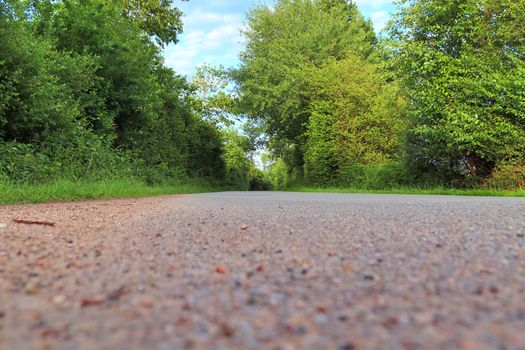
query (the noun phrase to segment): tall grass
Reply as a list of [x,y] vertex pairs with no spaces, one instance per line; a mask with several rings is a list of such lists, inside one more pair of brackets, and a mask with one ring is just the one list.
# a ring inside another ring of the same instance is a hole
[[103,198],[107,199],[111,198],[138,197],[152,196],[172,194],[193,193],[208,192],[218,190],[218,188],[203,181],[172,182],[168,184],[156,185],[147,185],[138,179],[134,178],[120,178],[116,179],[93,181],[85,181],[57,180],[48,183],[38,184],[17,184],[4,181],[0,181],[0,204],[10,204],[35,203],[52,201],[94,199]]
[[337,193],[360,193],[383,194],[399,194],[422,195],[441,195],[464,196],[488,196],[511,197],[525,197],[525,190],[511,191],[483,189],[454,189],[442,187],[428,188],[405,187],[382,189],[367,189],[357,188],[335,187],[323,187],[301,186],[292,186],[287,190],[298,192],[314,192]]

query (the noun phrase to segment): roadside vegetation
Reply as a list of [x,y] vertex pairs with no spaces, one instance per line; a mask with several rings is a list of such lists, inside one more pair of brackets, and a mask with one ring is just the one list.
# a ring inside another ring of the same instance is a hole
[[[168,1],[121,0],[0,1],[0,203],[149,195],[227,189],[249,190],[320,189],[343,191],[388,191],[393,193],[502,194],[522,195],[525,188],[525,29],[525,1],[495,0],[442,1],[438,0],[402,0],[387,29],[379,36],[352,0],[277,0],[273,7],[259,6],[248,12],[244,32],[246,42],[239,67],[227,70],[221,67],[201,66],[191,81],[163,65],[161,50],[167,43],[175,43],[182,30],[181,12]],[[255,166],[256,153],[264,148],[261,167]]]
[[0,1],[0,203],[62,199],[127,196],[200,191],[223,188],[247,188],[244,171],[252,171],[247,156],[234,146],[244,142],[236,132],[222,128],[220,118],[213,118],[216,96],[199,94],[206,88],[206,81],[189,81],[163,65],[161,50],[165,44],[177,41],[177,36],[182,30],[181,13],[165,1],[119,0],[14,1]]
[[525,1],[493,0],[446,1],[436,0],[403,0],[397,3],[397,11],[381,36],[376,36],[370,21],[365,19],[352,1],[313,0],[278,0],[273,8],[257,7],[248,14],[245,35],[247,42],[240,67],[229,73],[237,84],[240,110],[269,137],[267,144],[271,159],[268,174],[276,188],[343,188],[365,190],[445,188],[449,189],[480,190],[484,192],[525,190],[525,31],[521,23],[525,22]]
[[162,184],[148,185],[136,178],[130,178],[128,179],[117,179],[93,181],[85,181],[75,182],[71,180],[57,180],[50,182],[35,184],[28,183],[16,184],[0,183],[0,205],[7,204],[38,203],[52,201],[65,201],[91,199],[102,199],[137,197],[156,196],[160,195],[183,194],[209,192],[215,191],[223,189],[219,186],[202,181],[194,181],[186,180],[179,183],[166,183]]

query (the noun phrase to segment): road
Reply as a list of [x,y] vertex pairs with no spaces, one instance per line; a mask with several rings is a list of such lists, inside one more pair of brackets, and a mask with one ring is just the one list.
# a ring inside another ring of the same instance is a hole
[[[390,349],[492,349],[525,350],[525,198],[504,198],[247,192],[230,192],[153,198],[0,207],[0,349]],[[52,225],[14,223],[13,219],[44,221]]]

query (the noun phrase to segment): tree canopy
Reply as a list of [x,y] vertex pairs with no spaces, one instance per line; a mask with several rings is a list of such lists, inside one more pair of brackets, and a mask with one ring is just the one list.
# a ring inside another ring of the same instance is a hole
[[490,176],[496,165],[507,162],[523,162],[525,153],[525,92],[524,87],[525,59],[525,16],[525,2],[505,0],[471,0],[461,1],[413,0],[403,2],[389,29],[391,59],[390,63],[403,81],[414,108],[411,136],[411,155],[420,168],[429,169],[449,178],[469,178],[478,179]]
[[[525,0],[400,0],[387,30],[378,37],[353,0],[277,0],[274,6],[257,6],[248,13],[243,33],[246,40],[238,68],[228,69],[206,65],[198,68],[190,82],[163,64],[162,48],[177,41],[182,30],[181,11],[168,0],[0,0],[0,181],[40,182],[62,177],[77,179],[111,176],[137,176],[150,183],[186,177],[208,178],[234,188],[266,188],[269,178],[278,189],[298,183],[363,187],[422,186],[491,186],[509,188],[525,188]],[[267,146],[264,172],[255,167],[254,150]]]
[[139,176],[150,182],[183,176],[195,176],[221,180],[225,175],[221,132],[216,125],[203,119],[193,107],[191,85],[164,65],[159,46],[150,40],[152,35],[162,44],[174,41],[181,29],[180,12],[167,1],[48,0],[30,1],[1,1],[0,6],[0,173],[14,181],[38,181],[60,177],[103,177],[118,173],[128,176]]
[[347,168],[355,164],[381,162],[395,154],[399,141],[399,132],[403,123],[402,112],[388,114],[382,113],[400,106],[395,92],[381,71],[381,62],[377,48],[377,39],[370,22],[365,20],[354,3],[345,1],[295,0],[281,0],[276,2],[275,8],[259,7],[248,13],[248,24],[245,34],[247,41],[246,49],[241,55],[241,66],[233,75],[239,87],[241,110],[253,118],[260,120],[270,137],[269,145],[276,155],[282,157],[291,169],[313,180],[323,182],[337,177]]

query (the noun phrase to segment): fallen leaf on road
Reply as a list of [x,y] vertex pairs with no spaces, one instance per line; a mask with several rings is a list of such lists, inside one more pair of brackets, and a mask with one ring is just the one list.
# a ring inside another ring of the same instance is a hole
[[249,226],[247,225],[242,225],[241,228],[241,230],[247,230]]
[[231,326],[227,324],[223,324],[221,328],[223,336],[228,337],[228,338],[234,336],[235,332],[235,330]]
[[325,306],[320,305],[316,307],[316,311],[319,313],[324,314],[328,311],[327,310]]
[[226,268],[223,266],[218,266],[217,268],[216,266],[215,272],[219,273],[220,274],[225,274],[226,272]]

